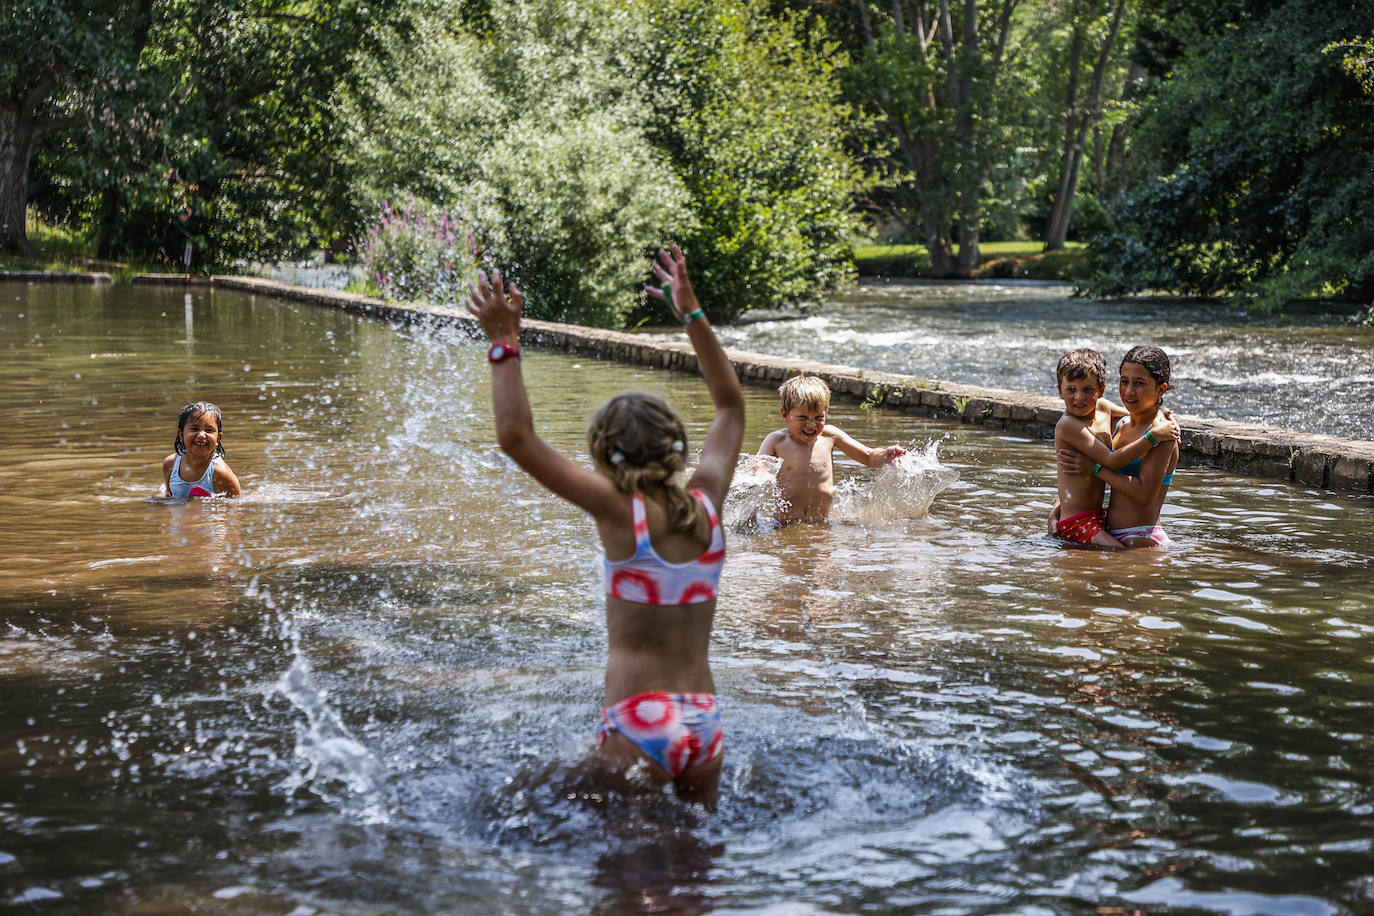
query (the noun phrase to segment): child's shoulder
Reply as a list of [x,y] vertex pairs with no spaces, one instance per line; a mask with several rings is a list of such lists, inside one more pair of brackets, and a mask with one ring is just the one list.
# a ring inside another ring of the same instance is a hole
[[1090,425],[1082,419],[1073,415],[1066,410],[1062,413],[1056,424],[1055,429],[1056,433],[1064,432],[1068,433]]
[[759,448],[759,454],[775,454],[778,446],[785,444],[787,431],[785,428],[771,432],[766,435]]

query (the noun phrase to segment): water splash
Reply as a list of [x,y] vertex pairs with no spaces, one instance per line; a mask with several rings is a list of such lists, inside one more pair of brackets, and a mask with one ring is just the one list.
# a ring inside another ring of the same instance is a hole
[[[303,767],[289,776],[278,786],[291,796],[300,788],[307,788],[324,801],[368,824],[387,824],[390,820],[389,798],[383,784],[384,768],[371,751],[354,737],[328,700],[328,692],[315,682],[309,662],[301,649],[298,629],[294,618],[283,611],[280,615],[280,628],[292,647],[292,662],[274,685],[276,691],[304,715],[305,721],[297,725],[295,752]],[[255,593],[258,587],[253,583],[248,590]]]
[[[958,480],[958,471],[940,464],[937,453],[937,441],[933,440],[922,446],[912,443],[907,453],[895,462],[880,469],[876,474],[839,481],[831,516],[834,521],[864,524],[885,523],[926,517],[936,496]],[[756,530],[787,507],[776,479],[782,460],[773,456],[752,455],[739,458],[725,517],[725,523],[735,531]]]
[[786,504],[777,483],[777,475],[783,461],[776,456],[746,455],[739,457],[728,500],[723,515],[726,526],[737,532],[758,529],[761,521],[775,517]]
[[926,517],[936,496],[959,479],[958,471],[940,464],[937,453],[937,441],[933,440],[921,447],[912,442],[907,453],[895,462],[880,469],[876,476],[841,482],[837,489],[831,517],[838,521],[865,524],[881,523]]

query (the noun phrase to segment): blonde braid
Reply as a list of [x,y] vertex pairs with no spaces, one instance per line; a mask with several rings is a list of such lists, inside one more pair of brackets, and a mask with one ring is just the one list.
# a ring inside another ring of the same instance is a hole
[[588,445],[593,458],[610,477],[620,491],[628,494],[649,492],[653,487],[663,487],[669,526],[673,531],[692,533],[705,513],[701,504],[687,493],[680,480],[686,466],[686,434],[680,420],[662,400],[650,394],[631,393],[617,396],[599,410],[588,431]]

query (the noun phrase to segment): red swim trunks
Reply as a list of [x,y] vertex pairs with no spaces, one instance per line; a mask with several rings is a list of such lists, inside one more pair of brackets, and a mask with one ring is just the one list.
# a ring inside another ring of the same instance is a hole
[[1100,532],[1104,530],[1107,510],[1100,508],[1095,510],[1079,513],[1060,520],[1055,532],[1057,537],[1079,544],[1090,544],[1095,536]]

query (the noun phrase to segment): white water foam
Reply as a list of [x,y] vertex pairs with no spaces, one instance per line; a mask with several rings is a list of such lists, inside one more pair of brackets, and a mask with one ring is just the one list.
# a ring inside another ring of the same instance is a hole
[[958,471],[940,464],[937,454],[937,442],[933,440],[922,446],[912,443],[907,453],[895,462],[880,469],[875,476],[844,482],[837,490],[832,516],[836,521],[869,524],[924,518],[937,495],[958,480]]
[[[911,444],[906,454],[893,463],[885,466],[872,475],[841,481],[837,487],[831,516],[834,521],[864,524],[878,524],[925,517],[937,495],[958,480],[958,472],[940,464],[937,453],[937,442],[933,440],[923,445]],[[752,530],[779,514],[786,505],[776,479],[782,460],[773,456],[750,455],[739,458],[724,521],[734,531]]]

